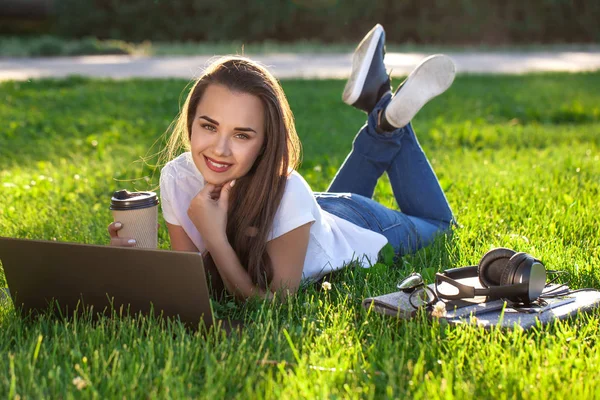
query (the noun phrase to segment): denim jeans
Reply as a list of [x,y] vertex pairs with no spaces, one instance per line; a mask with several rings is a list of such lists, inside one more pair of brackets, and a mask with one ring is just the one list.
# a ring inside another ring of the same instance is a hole
[[[410,124],[389,133],[377,131],[377,114],[390,102],[391,94],[385,94],[368,117],[367,124],[362,127],[354,140],[352,149],[325,193],[315,193],[315,198],[322,209],[361,227],[383,234],[399,255],[411,253],[427,245],[441,232],[446,231],[454,220],[452,212],[435,174],[420,145]],[[372,196],[378,179],[384,172],[388,174],[396,201],[401,211],[390,209],[373,200]]]

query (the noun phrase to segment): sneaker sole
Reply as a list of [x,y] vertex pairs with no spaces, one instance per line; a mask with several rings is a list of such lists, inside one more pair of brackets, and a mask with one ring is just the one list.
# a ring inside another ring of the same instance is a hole
[[352,71],[343,92],[342,99],[346,104],[352,105],[357,102],[361,94],[372,62],[373,56],[379,41],[384,31],[383,27],[378,23],[362,40],[357,47],[353,55],[352,64]]
[[411,73],[407,78],[402,87],[394,97],[394,99],[386,109],[385,116],[388,122],[392,125],[399,128],[407,125],[424,105],[433,98],[439,95],[448,89],[451,85],[455,77],[456,71],[455,63],[446,55],[439,54],[428,57],[419,64]]

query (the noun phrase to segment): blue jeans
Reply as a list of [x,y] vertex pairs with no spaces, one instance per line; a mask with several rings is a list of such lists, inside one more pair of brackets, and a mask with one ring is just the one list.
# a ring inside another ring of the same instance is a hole
[[[381,133],[377,130],[377,114],[390,102],[391,94],[385,94],[368,117],[367,125],[363,126],[354,140],[352,150],[335,176],[326,193],[315,193],[315,198],[322,209],[328,212],[364,228],[383,234],[399,255],[411,253],[429,244],[437,234],[446,231],[454,220],[452,212],[433,170],[417,140],[411,124],[390,133],[385,132]],[[395,198],[401,211],[390,209],[373,200],[372,196],[378,179],[384,172],[388,174]]]

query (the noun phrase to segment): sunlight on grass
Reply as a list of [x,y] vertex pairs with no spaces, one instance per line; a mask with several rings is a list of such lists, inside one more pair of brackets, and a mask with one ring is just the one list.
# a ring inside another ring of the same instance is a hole
[[[594,347],[599,334],[599,311],[529,331],[483,330],[475,326],[452,327],[420,317],[407,323],[362,309],[363,298],[395,291],[396,282],[415,269],[430,279],[437,270],[477,263],[483,252],[500,245],[535,254],[551,269],[567,270],[571,287],[600,287],[600,210],[598,206],[600,187],[600,91],[600,73],[511,76],[459,76],[451,90],[426,106],[414,121],[415,130],[440,180],[459,223],[451,239],[442,238],[416,254],[371,270],[348,268],[330,279],[331,291],[310,286],[284,305],[253,300],[238,306],[228,300],[213,303],[217,316],[245,320],[246,329],[229,337],[217,330],[194,332],[173,321],[125,316],[93,321],[87,317],[62,322],[46,314],[28,321],[16,316],[12,305],[0,304],[0,391],[10,398],[138,397],[245,398],[508,398],[592,398],[600,396],[600,385],[594,377],[600,366],[600,356]],[[160,137],[176,114],[185,80],[133,80],[116,82],[78,78],[1,83],[0,132],[0,235],[107,245],[110,195],[115,189],[156,189],[159,176],[151,156],[160,148]],[[365,116],[340,101],[344,81],[288,81],[282,82],[295,115],[305,154],[300,170],[316,192],[324,190],[351,147],[352,139]],[[375,197],[390,208],[396,206],[386,177],[378,185]],[[159,236],[159,247],[169,248],[164,222]],[[0,287],[7,285],[0,271]]]

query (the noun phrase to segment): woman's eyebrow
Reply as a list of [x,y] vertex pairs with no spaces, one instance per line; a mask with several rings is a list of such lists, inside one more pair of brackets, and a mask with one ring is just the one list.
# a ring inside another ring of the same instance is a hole
[[212,123],[218,126],[220,124],[217,121],[205,115],[203,115],[197,118],[201,118],[207,120],[207,121]]
[[[255,130],[249,127],[238,127],[234,128],[235,131],[248,132],[252,132],[257,133]],[[219,124],[217,121],[205,115],[204,115],[197,117],[204,119],[213,124],[218,126]]]
[[257,132],[253,129],[248,127],[237,127],[233,129],[236,131],[248,132],[252,132],[256,133]]

